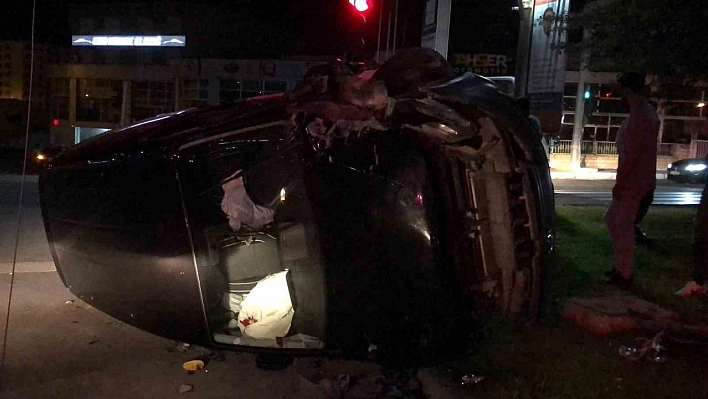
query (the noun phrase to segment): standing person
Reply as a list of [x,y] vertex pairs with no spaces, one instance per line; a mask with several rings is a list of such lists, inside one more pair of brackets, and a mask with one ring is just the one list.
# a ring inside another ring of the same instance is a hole
[[633,277],[635,242],[634,225],[643,197],[656,188],[657,139],[660,125],[658,116],[654,108],[649,105],[642,95],[644,88],[644,75],[637,73],[626,73],[618,79],[623,102],[629,109],[629,116],[623,123],[617,135],[617,145],[619,156],[617,176],[613,192],[612,202],[605,216],[606,223],[612,244],[613,252],[613,268],[605,274],[613,282],[625,289],[631,285]]
[[708,294],[708,284],[705,283],[708,278],[708,180],[703,191],[697,213],[693,247],[694,254],[693,267],[693,280],[688,282],[684,287],[674,294],[685,297],[698,296],[704,296]]
[[[635,220],[635,238],[637,243],[647,246],[650,246],[652,241],[641,228],[641,224],[643,220],[647,214],[652,203],[653,203],[655,190],[650,190],[642,198],[637,216]],[[651,101],[649,103],[655,110],[657,107],[657,102]]]
[[641,228],[641,224],[644,218],[648,212],[650,207],[653,202],[654,198],[654,190],[650,190],[642,197],[637,215],[635,219],[634,226],[635,239],[637,243],[647,246],[651,245],[651,240]]

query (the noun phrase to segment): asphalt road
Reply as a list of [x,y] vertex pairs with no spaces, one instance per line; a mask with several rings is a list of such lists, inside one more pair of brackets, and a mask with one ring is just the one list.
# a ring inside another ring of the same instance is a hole
[[[556,180],[554,183],[557,203],[564,205],[605,205],[610,203],[612,198],[612,188],[615,181],[599,180]],[[704,186],[691,184],[681,184],[666,180],[658,180],[653,203],[655,205],[675,206],[696,205],[700,202],[701,193]]]
[[[17,262],[8,336],[5,367],[1,376],[0,398],[161,398],[176,397],[181,384],[192,384],[195,390],[189,396],[200,398],[322,398],[326,393],[322,385],[314,384],[301,377],[303,368],[309,373],[313,370],[310,365],[291,367],[282,371],[264,371],[255,367],[255,355],[228,352],[223,360],[212,360],[204,371],[188,376],[182,369],[182,362],[204,354],[204,348],[191,348],[186,352],[177,351],[175,343],[142,331],[108,316],[77,299],[62,284],[54,268],[42,224],[35,176],[28,176],[25,182],[22,219],[18,243]],[[0,175],[0,325],[4,328],[17,226],[17,213],[20,183],[20,176]],[[600,181],[555,181],[558,204],[605,204],[610,202],[612,182]],[[657,192],[656,204],[686,205],[699,203],[701,187],[676,184],[662,181]],[[372,364],[332,361],[324,362],[317,370],[326,369],[328,375],[364,373],[370,375],[377,371]]]
[[[5,366],[0,375],[0,398],[117,399],[193,397],[198,398],[249,398],[268,399],[293,398],[312,399],[332,397],[326,381],[336,381],[338,375],[361,376],[360,381],[374,381],[380,370],[375,364],[333,359],[296,359],[294,365],[282,371],[265,371],[256,367],[254,354],[226,352],[218,359],[210,360],[202,371],[189,376],[182,368],[182,362],[214,354],[207,349],[193,346],[181,352],[175,342],[156,336],[114,319],[78,299],[63,285],[54,268],[41,220],[36,177],[29,176],[25,182],[23,214],[18,244],[17,263],[9,320]],[[0,326],[5,329],[13,253],[17,228],[17,211],[21,181],[19,176],[0,175]],[[325,377],[325,383],[313,383],[302,375]],[[190,384],[194,391],[180,396],[179,391],[183,384]],[[370,389],[376,385],[359,383],[349,390]],[[430,382],[427,389],[436,389],[436,382]]]

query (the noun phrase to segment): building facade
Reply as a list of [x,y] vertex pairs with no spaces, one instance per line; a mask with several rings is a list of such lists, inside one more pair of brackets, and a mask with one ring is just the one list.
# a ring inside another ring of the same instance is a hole
[[71,145],[99,133],[157,115],[203,105],[227,104],[246,98],[267,94],[282,93],[292,88],[302,77],[308,68],[321,62],[315,61],[254,60],[202,59],[174,59],[167,65],[149,65],[141,66],[119,65],[71,64],[54,65],[51,70],[51,113],[54,125],[51,130],[51,142],[55,145]]
[[[665,170],[668,164],[679,159],[708,156],[708,113],[705,109],[708,94],[704,88],[687,86],[672,88],[669,98],[658,98],[653,92],[657,87],[648,82],[653,93],[649,93],[661,121],[659,140],[657,171]],[[627,110],[622,106],[621,99],[616,90],[617,73],[611,72],[588,73],[586,85],[590,90],[595,109],[586,121],[581,151],[582,155],[581,166],[591,169],[606,170],[614,170],[617,166],[617,151],[615,143],[617,133],[624,120],[628,117]],[[562,144],[553,150],[551,158],[551,168],[561,171],[569,171],[572,139],[575,117],[576,97],[579,71],[567,71],[566,76],[563,116],[559,136]]]

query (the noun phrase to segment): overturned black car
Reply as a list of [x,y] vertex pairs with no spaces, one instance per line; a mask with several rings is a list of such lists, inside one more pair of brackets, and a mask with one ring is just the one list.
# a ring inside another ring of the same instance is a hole
[[554,208],[553,189],[542,143],[513,101],[485,79],[471,73],[455,79],[448,64],[435,53],[418,50],[403,51],[372,74],[353,75],[340,63],[311,72],[293,93],[244,100],[228,106],[199,108],[160,116],[88,140],[58,155],[40,178],[41,203],[48,239],[59,274],[67,287],[86,302],[123,321],[167,338],[210,346],[293,354],[334,351],[357,355],[374,346],[394,356],[460,350],[454,345],[498,310],[510,318],[532,320],[538,316],[546,295],[547,275],[552,262]]

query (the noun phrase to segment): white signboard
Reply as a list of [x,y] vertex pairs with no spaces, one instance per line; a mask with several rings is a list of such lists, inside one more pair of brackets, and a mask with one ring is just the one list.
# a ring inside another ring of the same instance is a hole
[[72,36],[72,46],[110,46],[133,47],[184,47],[186,42],[185,36],[75,36]]
[[565,81],[567,23],[568,19],[567,6],[570,0],[534,0],[534,18],[527,92],[531,103],[531,109],[561,110]]
[[451,0],[426,0],[424,22],[421,42],[421,46],[432,49],[440,53],[443,57],[447,58],[451,5]]

